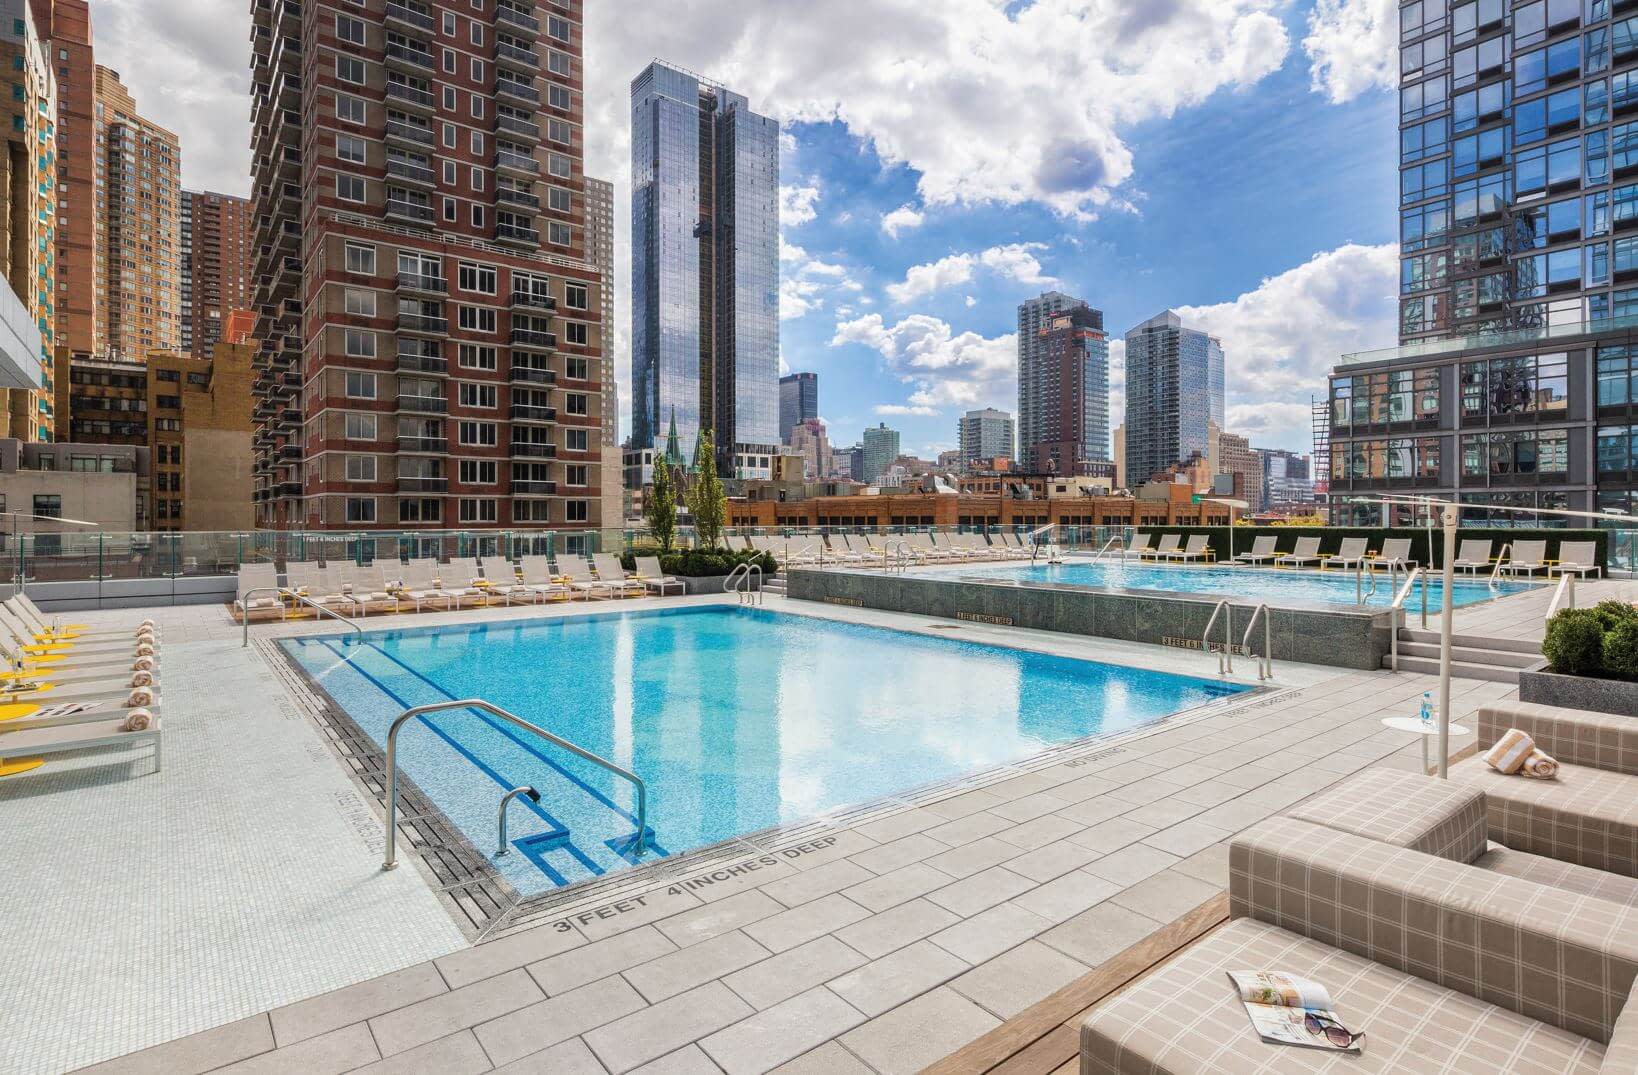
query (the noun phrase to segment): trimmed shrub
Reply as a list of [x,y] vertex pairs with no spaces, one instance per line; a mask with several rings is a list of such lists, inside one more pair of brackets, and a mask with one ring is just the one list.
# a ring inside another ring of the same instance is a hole
[[1603,669],[1604,631],[1599,614],[1594,609],[1566,609],[1555,614],[1548,624],[1542,650],[1554,672],[1567,675],[1597,676]]
[[1597,604],[1592,610],[1599,618],[1602,629],[1607,633],[1623,624],[1638,622],[1638,609],[1627,603],[1614,600],[1606,600]]
[[1605,674],[1612,678],[1638,682],[1638,615],[1624,619],[1603,635],[1602,663]]
[[778,572],[778,564],[771,555],[759,552],[697,549],[691,549],[661,558],[661,567],[667,574],[681,577],[698,578],[726,576],[742,563],[754,563],[761,567],[765,577],[772,577]]

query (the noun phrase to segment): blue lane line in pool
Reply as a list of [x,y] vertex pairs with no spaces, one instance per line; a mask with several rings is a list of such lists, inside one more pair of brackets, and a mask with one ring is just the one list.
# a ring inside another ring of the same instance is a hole
[[[486,725],[575,785],[596,801],[632,824],[634,831],[627,844],[635,842],[637,818],[543,753],[539,746],[521,738],[512,726],[480,711],[473,711]],[[450,701],[460,700],[439,683],[373,644],[365,643],[368,648]],[[509,788],[515,786],[478,759],[441,729],[433,725],[441,738],[499,784]],[[351,663],[353,668],[396,702],[408,709],[413,707],[403,697],[356,663]],[[576,845],[570,842],[565,849],[590,870],[599,875],[605,872]],[[652,826],[645,847],[663,857],[670,854],[653,836]],[[562,826],[536,803],[526,802],[527,806],[548,823]],[[319,643],[344,658],[333,640],[323,639]],[[624,858],[628,857],[611,846],[610,850]],[[431,726],[430,716],[424,719]]]

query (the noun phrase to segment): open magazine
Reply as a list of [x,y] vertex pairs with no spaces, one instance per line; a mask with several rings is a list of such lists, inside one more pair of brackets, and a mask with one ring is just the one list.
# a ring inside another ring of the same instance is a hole
[[1313,981],[1278,972],[1238,971],[1229,974],[1257,1032],[1264,1041],[1354,1053],[1360,1052],[1359,1042],[1365,1035],[1353,1033],[1332,1009],[1332,1001],[1324,987]]

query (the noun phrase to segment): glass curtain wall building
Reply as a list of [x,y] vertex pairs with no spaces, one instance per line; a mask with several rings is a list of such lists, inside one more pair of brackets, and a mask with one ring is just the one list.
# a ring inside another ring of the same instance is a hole
[[674,416],[684,453],[691,459],[701,428],[713,429],[720,471],[742,478],[770,477],[780,441],[778,370],[778,133],[778,122],[751,112],[746,98],[674,66],[655,62],[632,82],[633,290],[633,444],[646,448],[660,445]]
[[1176,311],[1166,311],[1130,330],[1126,335],[1125,481],[1133,488],[1196,454],[1207,458],[1213,451],[1211,427],[1222,428],[1225,420],[1225,359],[1220,340],[1201,331],[1185,327]]

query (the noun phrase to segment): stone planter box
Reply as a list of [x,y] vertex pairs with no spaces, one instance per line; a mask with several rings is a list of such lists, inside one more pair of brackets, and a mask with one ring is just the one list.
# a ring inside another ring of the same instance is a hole
[[1519,675],[1519,696],[1521,701],[1634,717],[1638,717],[1638,683],[1587,677],[1561,675],[1547,671],[1542,667],[1521,671]]

